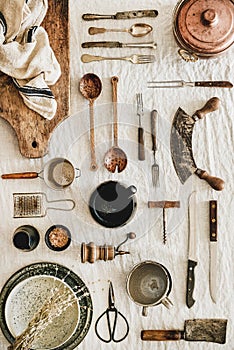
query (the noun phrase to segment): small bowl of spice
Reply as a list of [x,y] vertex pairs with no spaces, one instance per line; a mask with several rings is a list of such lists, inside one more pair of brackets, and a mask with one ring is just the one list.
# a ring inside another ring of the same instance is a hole
[[64,250],[70,245],[71,241],[71,234],[68,228],[62,225],[52,225],[47,231],[45,235],[45,241],[47,245],[51,250],[58,251],[62,251]]

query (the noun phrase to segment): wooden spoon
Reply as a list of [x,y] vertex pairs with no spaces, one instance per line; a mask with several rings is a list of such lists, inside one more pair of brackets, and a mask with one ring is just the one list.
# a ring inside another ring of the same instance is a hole
[[117,108],[117,89],[118,77],[115,76],[111,78],[111,80],[113,91],[112,99],[113,101],[113,106],[114,122],[113,126],[114,142],[114,146],[107,151],[104,157],[104,165],[108,171],[112,172],[113,173],[115,172],[117,167],[118,173],[119,173],[123,171],[126,167],[127,165],[127,157],[125,153],[122,149],[118,147],[118,129]]
[[91,158],[91,170],[94,171],[98,168],[96,160],[95,147],[94,123],[94,114],[93,107],[95,99],[99,96],[102,90],[102,84],[100,78],[96,75],[92,73],[89,73],[84,75],[81,79],[80,84],[80,91],[81,93],[85,98],[89,100],[90,118],[90,136]]

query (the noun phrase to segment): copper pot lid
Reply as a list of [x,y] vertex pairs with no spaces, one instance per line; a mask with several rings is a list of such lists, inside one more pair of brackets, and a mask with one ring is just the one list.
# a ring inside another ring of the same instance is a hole
[[233,44],[234,38],[234,2],[231,0],[182,0],[176,5],[174,16],[174,34],[181,47],[194,52],[201,56],[213,56],[226,50]]

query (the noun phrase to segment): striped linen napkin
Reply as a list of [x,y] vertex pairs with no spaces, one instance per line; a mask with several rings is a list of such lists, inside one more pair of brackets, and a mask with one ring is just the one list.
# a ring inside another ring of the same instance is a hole
[[52,92],[48,86],[55,84],[61,74],[60,66],[50,45],[47,33],[40,25],[46,15],[48,4],[48,0],[0,0],[0,71],[12,77],[14,83],[25,103],[29,108],[35,111],[45,118],[52,119],[56,113],[57,105],[56,101]]

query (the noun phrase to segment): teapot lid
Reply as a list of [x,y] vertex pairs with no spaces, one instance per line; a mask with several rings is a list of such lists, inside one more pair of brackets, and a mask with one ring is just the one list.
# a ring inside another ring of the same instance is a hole
[[182,0],[176,6],[174,14],[174,34],[179,44],[184,48],[194,52],[201,56],[212,56],[221,53],[227,49],[233,44],[234,38],[234,4],[233,0]]

